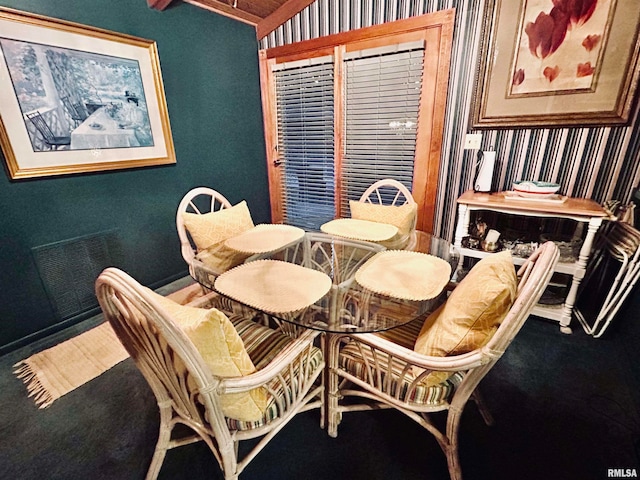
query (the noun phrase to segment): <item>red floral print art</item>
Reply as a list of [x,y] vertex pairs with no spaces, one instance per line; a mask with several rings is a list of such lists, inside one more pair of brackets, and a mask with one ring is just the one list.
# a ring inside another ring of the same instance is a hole
[[553,67],[548,67],[544,68],[543,73],[543,74],[547,79],[549,82],[553,82],[558,76],[560,72],[560,68],[557,65]]
[[565,91],[570,92],[594,88],[600,55],[606,39],[604,33],[616,0],[510,0],[518,4],[523,4],[522,14],[524,19],[519,35],[516,54],[511,72],[512,76],[508,94],[517,96],[535,94],[554,94]]
[[583,41],[581,45],[589,52],[591,52],[599,43],[601,39],[601,35],[593,34],[595,35],[587,35]]
[[597,0],[553,0],[553,5],[567,14],[570,27],[583,25],[593,14],[597,4]]
[[531,54],[538,58],[543,59],[555,52],[564,40],[567,32],[568,20],[568,15],[563,11],[555,7],[547,14],[541,11],[534,22],[529,22],[524,29],[529,41],[529,47]]
[[578,63],[576,75],[578,78],[587,76],[592,75],[595,69],[592,67],[591,62],[587,62],[585,63]]
[[525,73],[524,69],[520,68],[514,74],[512,82],[513,86],[516,86],[521,85],[525,78]]

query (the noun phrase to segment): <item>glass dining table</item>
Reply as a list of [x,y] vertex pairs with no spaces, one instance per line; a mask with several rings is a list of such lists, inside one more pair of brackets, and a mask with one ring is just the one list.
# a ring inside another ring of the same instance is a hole
[[[356,333],[385,331],[407,323],[433,310],[443,299],[446,288],[459,261],[459,252],[450,242],[419,230],[410,250],[387,250],[378,243],[358,241],[319,232],[305,232],[301,230],[298,235],[288,236],[285,245],[274,244],[273,238],[264,245],[267,251],[250,254],[236,267],[220,272],[198,260],[191,265],[191,274],[200,284],[239,306],[264,314],[281,324],[334,333]],[[227,243],[226,250],[243,242],[236,241]],[[269,229],[263,228],[261,232],[252,232],[257,239]]]

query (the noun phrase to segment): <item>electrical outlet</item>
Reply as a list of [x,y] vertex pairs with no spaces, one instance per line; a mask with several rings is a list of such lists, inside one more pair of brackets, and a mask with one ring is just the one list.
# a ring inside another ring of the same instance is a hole
[[481,147],[482,136],[481,132],[476,134],[466,134],[465,139],[464,145],[464,149],[468,149],[479,150]]

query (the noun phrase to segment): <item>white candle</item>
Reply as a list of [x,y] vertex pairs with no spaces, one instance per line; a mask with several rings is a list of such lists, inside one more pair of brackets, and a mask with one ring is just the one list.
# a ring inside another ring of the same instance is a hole
[[500,233],[494,229],[490,229],[485,238],[485,242],[489,244],[493,243],[497,243],[498,239],[499,239]]

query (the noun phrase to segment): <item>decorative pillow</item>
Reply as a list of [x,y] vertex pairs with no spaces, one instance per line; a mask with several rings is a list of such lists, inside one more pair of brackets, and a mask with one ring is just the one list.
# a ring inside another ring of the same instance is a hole
[[[414,350],[418,353],[431,356],[449,356],[463,354],[478,348],[487,343],[509,311],[515,299],[517,290],[517,280],[510,250],[487,256],[476,264],[454,290],[444,304],[426,319],[415,343]],[[446,372],[431,372],[425,381],[430,384],[440,383],[451,375]],[[414,369],[414,374],[419,375],[423,369]]]
[[239,234],[255,226],[254,225],[246,201],[243,201],[231,207],[204,214],[199,214],[183,212],[182,217],[186,228],[193,239],[198,251],[204,250],[211,246],[219,243],[231,237]]
[[200,252],[195,257],[218,275],[244,262],[250,255],[248,254],[238,252],[225,246],[223,241],[220,243]]
[[[210,309],[195,308],[181,305],[148,289],[154,297],[171,316],[192,342],[213,374],[220,377],[233,377],[242,376],[254,373],[256,369],[245,349],[243,342],[230,320],[220,311],[214,308]],[[225,416],[244,421],[256,421],[261,419],[267,406],[267,392],[260,387],[247,393],[225,394],[221,396],[221,407]]]
[[224,271],[243,262],[247,258],[247,254],[241,254],[224,246],[224,241],[254,227],[250,212],[245,200],[234,206],[213,212],[202,214],[183,212],[182,217],[186,228],[193,240],[199,252],[197,258],[215,271],[220,272]]
[[411,231],[417,210],[417,204],[413,203],[408,203],[400,206],[390,205],[382,205],[350,200],[350,209],[352,218],[390,224],[396,226],[400,235],[406,235]]
[[398,227],[398,233],[391,239],[380,243],[386,246],[396,245],[400,241],[408,240],[408,237],[412,230],[417,212],[417,204],[413,203],[408,203],[400,206],[390,205],[382,205],[350,200],[350,209],[352,218],[390,224]]

